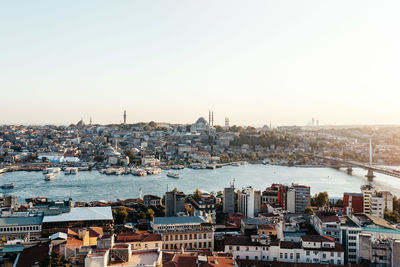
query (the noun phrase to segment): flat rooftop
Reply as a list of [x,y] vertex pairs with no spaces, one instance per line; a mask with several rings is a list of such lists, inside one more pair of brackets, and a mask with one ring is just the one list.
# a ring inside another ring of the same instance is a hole
[[76,221],[85,221],[108,220],[113,220],[112,212],[111,207],[83,207],[71,208],[70,212],[64,213],[57,215],[46,215],[43,219],[43,223],[59,222]]
[[185,216],[181,217],[155,217],[153,223],[155,225],[164,225],[183,224],[192,224],[207,223],[205,220],[198,216]]

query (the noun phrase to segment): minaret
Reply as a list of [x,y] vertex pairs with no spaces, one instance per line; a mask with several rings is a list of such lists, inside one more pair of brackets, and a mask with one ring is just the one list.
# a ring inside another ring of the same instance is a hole
[[92,117],[90,117],[90,127],[92,124]]
[[209,109],[209,122],[208,120],[209,123],[210,128],[211,126],[211,112]]
[[124,110],[123,119],[123,123],[125,126],[126,122],[126,110]]

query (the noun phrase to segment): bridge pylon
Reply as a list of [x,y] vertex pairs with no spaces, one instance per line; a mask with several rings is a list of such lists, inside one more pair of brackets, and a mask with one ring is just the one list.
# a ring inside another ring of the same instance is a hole
[[370,179],[374,178],[375,176],[372,169],[368,169],[367,172],[367,173],[366,177]]
[[350,176],[351,175],[353,171],[352,166],[348,166],[347,168],[347,172]]

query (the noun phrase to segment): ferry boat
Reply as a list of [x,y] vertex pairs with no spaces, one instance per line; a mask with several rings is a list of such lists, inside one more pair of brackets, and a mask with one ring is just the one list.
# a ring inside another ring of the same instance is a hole
[[57,168],[47,168],[43,170],[43,174],[56,173],[57,173],[61,172],[61,168],[55,167]]
[[3,189],[13,189],[14,188],[14,184],[12,183],[7,183],[9,184],[4,184],[0,186],[2,190]]
[[168,172],[167,175],[167,177],[178,179],[179,178],[179,174],[178,173]]
[[46,181],[50,181],[54,180],[56,175],[54,174],[56,173],[49,173],[45,175],[45,179]]
[[136,169],[138,170],[134,170],[132,173],[133,175],[138,176],[145,176],[147,175],[147,171],[142,169]]
[[73,174],[77,174],[78,172],[78,168],[67,168],[64,170],[64,174],[66,175]]

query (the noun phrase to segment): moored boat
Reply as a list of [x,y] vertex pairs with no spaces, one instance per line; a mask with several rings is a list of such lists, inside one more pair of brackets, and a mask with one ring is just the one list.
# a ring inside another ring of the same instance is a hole
[[179,174],[178,173],[168,172],[167,175],[167,177],[178,179],[179,178]]
[[56,173],[49,173],[45,175],[45,179],[46,181],[50,181],[54,180],[56,175],[54,174]]
[[7,183],[9,184],[4,184],[0,186],[2,190],[3,189],[13,189],[14,188],[14,184],[12,183]]

